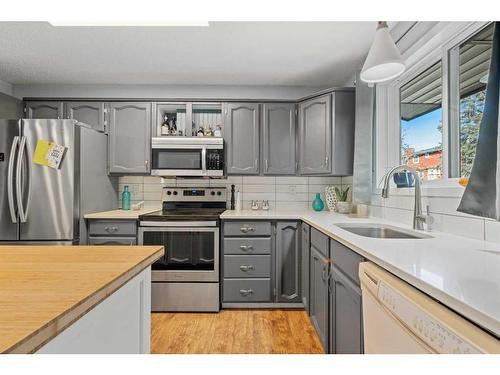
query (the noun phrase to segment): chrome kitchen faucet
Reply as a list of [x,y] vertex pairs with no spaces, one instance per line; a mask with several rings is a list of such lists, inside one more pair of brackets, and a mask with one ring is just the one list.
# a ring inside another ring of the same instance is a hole
[[383,178],[382,198],[388,198],[389,194],[390,180],[394,173],[402,171],[405,171],[409,172],[413,175],[415,183],[415,201],[414,205],[413,226],[413,230],[424,230],[423,224],[426,223],[428,228],[432,222],[432,219],[429,214],[429,205],[426,206],[426,215],[422,215],[421,192],[421,188],[419,175],[415,169],[406,165],[400,165],[395,167],[394,167],[385,174]]

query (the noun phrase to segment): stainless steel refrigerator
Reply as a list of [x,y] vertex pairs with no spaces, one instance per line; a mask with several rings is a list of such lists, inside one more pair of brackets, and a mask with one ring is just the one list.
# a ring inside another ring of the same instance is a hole
[[[86,229],[83,217],[85,213],[117,208],[118,203],[117,180],[107,175],[107,135],[93,130],[89,127],[73,120],[35,120],[0,120],[0,244],[12,243],[17,244],[77,244],[86,242]],[[35,163],[33,157],[39,141],[52,143],[65,147],[64,152],[58,169]]]

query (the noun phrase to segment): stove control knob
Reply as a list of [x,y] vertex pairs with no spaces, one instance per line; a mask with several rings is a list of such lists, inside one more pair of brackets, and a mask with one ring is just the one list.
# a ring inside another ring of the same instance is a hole
[[219,196],[221,196],[222,195],[221,191],[218,191],[217,194]]
[[171,191],[167,191],[167,195],[171,195],[173,193]]
[[215,195],[215,192],[213,191],[212,190],[210,194],[213,196]]
[[179,192],[175,191],[174,190],[173,195],[177,195],[178,193]]

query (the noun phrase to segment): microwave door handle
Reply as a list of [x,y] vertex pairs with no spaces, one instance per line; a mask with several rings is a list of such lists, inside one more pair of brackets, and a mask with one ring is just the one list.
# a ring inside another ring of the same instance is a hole
[[202,165],[202,170],[204,175],[208,174],[207,173],[206,157],[207,153],[206,147],[203,147],[201,151]]
[[12,223],[17,223],[17,217],[15,208],[14,195],[14,180],[13,176],[14,170],[14,163],[16,152],[17,147],[19,143],[19,136],[15,136],[11,147],[9,160],[8,167],[7,186],[8,200],[9,209]]

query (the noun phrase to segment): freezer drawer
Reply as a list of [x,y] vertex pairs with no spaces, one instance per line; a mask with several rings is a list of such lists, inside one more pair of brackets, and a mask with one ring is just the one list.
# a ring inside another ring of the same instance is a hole
[[180,283],[170,282],[166,283],[160,282],[152,282],[152,299],[151,301],[152,311],[167,312],[175,312],[179,311],[188,312],[200,311],[207,312],[218,312],[220,308],[219,287],[219,283]]

